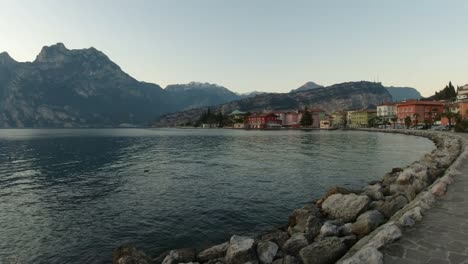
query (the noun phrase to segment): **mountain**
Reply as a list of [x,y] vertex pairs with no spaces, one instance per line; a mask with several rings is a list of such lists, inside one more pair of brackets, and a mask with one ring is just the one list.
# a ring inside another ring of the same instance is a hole
[[103,53],[94,48],[73,50],[69,50],[61,43],[44,47],[33,62],[16,62],[5,52],[0,53],[0,127],[113,127],[122,124],[132,124],[145,125],[162,114],[206,105],[219,104],[239,99],[239,96],[223,87],[204,83],[191,83],[184,85],[171,85],[163,89],[155,84],[137,81],[126,73]]
[[314,82],[310,82],[312,81],[306,83],[300,87],[296,89],[291,90],[290,93],[299,92],[314,89],[319,88],[324,86],[319,85]]
[[244,93],[238,94],[240,93],[236,94],[241,98],[238,99],[241,99],[253,97],[258,96],[256,95],[266,94],[267,92],[254,91],[252,92]]
[[422,95],[415,88],[407,87],[396,87],[390,86],[392,87],[385,87],[392,96],[393,100],[393,102],[397,102],[408,99],[418,99],[422,98]]
[[183,110],[205,106],[215,105],[224,103],[240,99],[242,97],[237,94],[231,91],[224,87],[215,84],[196,82],[191,82],[187,84],[182,84],[168,85],[165,90],[173,103],[173,107]]
[[[211,107],[209,108],[213,112],[220,112],[227,114],[235,110],[255,112],[260,112],[272,110],[297,109],[307,106],[322,109],[329,113],[343,109],[358,109],[372,107],[382,102],[392,101],[392,97],[382,84],[378,83],[361,81],[362,82],[350,82],[296,92],[288,93],[271,93],[263,94]],[[160,127],[177,125],[195,121],[200,117],[203,112],[207,111],[207,107],[194,109],[163,115],[155,125]]]

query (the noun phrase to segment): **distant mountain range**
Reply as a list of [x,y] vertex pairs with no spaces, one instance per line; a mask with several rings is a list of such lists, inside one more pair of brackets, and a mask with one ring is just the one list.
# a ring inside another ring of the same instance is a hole
[[[385,87],[379,83],[360,81],[362,82],[350,82],[338,84],[327,87],[321,87],[294,92],[286,93],[268,93],[223,104],[209,107],[212,112],[221,112],[228,114],[235,110],[248,111],[252,112],[261,111],[296,109],[304,108],[306,106],[311,106],[323,109],[327,112],[331,113],[336,110],[349,109],[375,108],[379,103],[392,101],[392,97]],[[194,122],[199,118],[202,113],[208,110],[208,107],[204,107],[165,115],[161,117],[155,126],[171,126]]]
[[[245,106],[244,108],[255,109],[264,101],[269,101],[262,106],[288,107],[302,104],[307,101],[321,104],[320,93],[336,96],[335,104],[343,101],[342,94],[334,88],[349,87],[345,84],[325,88],[310,81],[289,94],[277,94],[258,92],[243,94],[235,93],[222,86],[214,84],[194,82],[183,84],[168,85],[164,90],[159,85],[139,81],[127,74],[103,53],[95,48],[72,50],[66,48],[62,43],[44,47],[33,62],[17,62],[5,52],[0,53],[0,127],[114,127],[123,124],[147,125],[164,114],[196,109],[214,105],[224,105],[236,101],[231,105]],[[356,102],[347,105],[361,106],[367,103],[367,92],[361,91],[365,93],[361,97],[356,94],[353,98]],[[384,100],[392,100],[388,93],[383,96],[373,98],[371,103],[378,103]],[[356,85],[360,87],[384,87],[376,84],[367,83],[366,85]],[[401,91],[391,86],[392,90]],[[330,101],[331,96],[325,96]],[[251,103],[251,107],[246,106]]]

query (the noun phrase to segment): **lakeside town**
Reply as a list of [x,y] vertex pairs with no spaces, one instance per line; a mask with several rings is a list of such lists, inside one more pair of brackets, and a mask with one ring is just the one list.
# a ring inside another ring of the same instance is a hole
[[293,109],[256,112],[252,113],[239,110],[235,110],[226,115],[210,113],[210,109],[200,117],[197,125],[203,128],[213,128],[220,127],[238,129],[318,129],[329,130],[341,128],[394,128],[448,130],[454,128],[464,132],[468,127],[468,84],[457,88],[456,97],[452,100],[439,100],[409,99],[398,102],[384,102],[376,106],[365,109],[344,109],[329,113],[321,109],[312,106],[301,109]]

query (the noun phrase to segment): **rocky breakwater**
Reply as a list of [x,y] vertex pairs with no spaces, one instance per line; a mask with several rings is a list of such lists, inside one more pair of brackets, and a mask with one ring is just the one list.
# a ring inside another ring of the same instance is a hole
[[461,162],[457,158],[463,149],[462,141],[455,136],[447,134],[412,132],[405,132],[414,135],[427,137],[434,141],[437,148],[406,168],[394,168],[380,180],[372,182],[361,190],[355,191],[337,187],[331,189],[320,199],[292,212],[286,227],[252,238],[234,235],[226,242],[203,250],[187,249],[179,249],[168,251],[153,259],[131,246],[122,246],[113,251],[113,263],[124,264],[137,263],[141,264],[200,263],[225,264],[262,263],[288,264],[293,263],[316,264],[341,263],[383,263],[383,257],[379,250],[383,245],[399,238],[405,226],[410,226],[421,219],[425,210],[429,209],[436,196],[443,195],[457,171],[449,167],[454,163]]

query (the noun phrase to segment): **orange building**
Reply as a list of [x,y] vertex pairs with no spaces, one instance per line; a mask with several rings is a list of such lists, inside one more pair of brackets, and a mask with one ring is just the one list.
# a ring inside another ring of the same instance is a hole
[[397,104],[397,116],[399,124],[404,125],[406,117],[410,117],[413,125],[420,124],[424,124],[426,120],[431,123],[439,119],[443,113],[445,103],[440,101],[422,101],[413,100],[409,101],[405,101]]
[[465,101],[460,101],[459,104],[459,112],[463,120],[468,119],[468,100],[463,100]]

